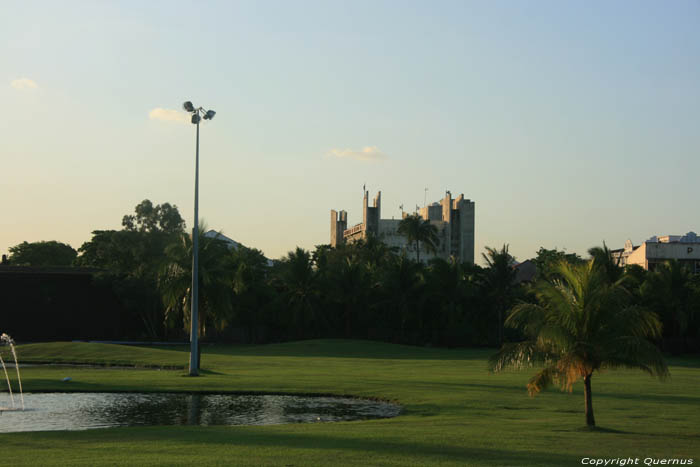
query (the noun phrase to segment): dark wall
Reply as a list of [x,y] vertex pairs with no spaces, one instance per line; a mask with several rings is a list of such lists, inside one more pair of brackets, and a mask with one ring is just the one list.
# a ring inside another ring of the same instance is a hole
[[0,266],[0,332],[5,332],[19,342],[60,340],[115,339],[122,338],[122,309],[111,290],[107,287],[96,285],[92,279],[93,271],[88,269],[72,268],[41,268]]

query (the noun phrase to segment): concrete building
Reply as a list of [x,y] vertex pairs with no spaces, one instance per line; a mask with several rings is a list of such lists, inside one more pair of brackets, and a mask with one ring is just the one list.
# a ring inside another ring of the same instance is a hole
[[611,251],[614,258],[618,259],[620,266],[625,266],[635,264],[640,266],[647,270],[653,271],[657,265],[669,260],[677,260],[686,265],[695,273],[700,273],[700,238],[692,231],[683,236],[675,235],[655,236],[635,247],[629,239],[625,243],[624,248]]
[[[435,257],[446,259],[454,257],[461,262],[474,262],[475,204],[461,194],[454,200],[449,190],[442,200],[419,209],[418,214],[437,228],[439,243],[434,254],[421,248],[420,257],[423,262]],[[350,243],[374,235],[388,245],[415,254],[415,246],[407,244],[406,238],[398,233],[399,219],[381,219],[381,191],[373,198],[372,206],[369,205],[369,193],[365,191],[363,202],[363,222],[347,228],[347,212],[331,210],[331,222],[330,243],[334,248],[343,243]],[[409,215],[404,212],[403,217]]]

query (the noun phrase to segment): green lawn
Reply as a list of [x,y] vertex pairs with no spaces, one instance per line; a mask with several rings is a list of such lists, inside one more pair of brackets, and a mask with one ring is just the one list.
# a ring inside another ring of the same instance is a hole
[[[672,379],[662,383],[640,372],[618,371],[593,376],[593,399],[599,431],[585,430],[581,384],[570,394],[553,390],[529,399],[525,387],[531,371],[492,375],[487,370],[488,350],[452,350],[420,348],[361,341],[317,340],[261,346],[204,346],[202,377],[186,377],[187,348],[151,348],[79,343],[30,344],[17,347],[21,362],[58,361],[107,365],[100,368],[29,367],[22,370],[25,391],[246,391],[351,395],[392,400],[403,404],[403,414],[393,419],[337,423],[231,427],[162,427],[106,429],[76,432],[44,432],[0,434],[3,464],[9,465],[387,465],[581,465],[581,457],[608,458],[647,458],[694,459],[694,465],[700,464],[700,359],[670,359]],[[108,365],[134,365],[135,369],[112,368]],[[73,377],[70,383],[61,382],[64,375]]]

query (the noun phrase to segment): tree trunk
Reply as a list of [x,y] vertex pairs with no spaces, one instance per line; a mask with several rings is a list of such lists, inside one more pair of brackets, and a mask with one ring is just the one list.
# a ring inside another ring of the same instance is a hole
[[503,307],[499,303],[498,308],[498,333],[499,346],[500,348],[503,344],[503,326],[504,328],[503,319]]
[[419,242],[420,241],[416,240],[416,250],[417,258],[417,262],[420,263],[419,254]]
[[595,422],[592,403],[591,382],[592,373],[584,376],[584,386],[585,408],[585,413],[587,426],[591,427],[595,427]]
[[351,305],[347,303],[346,302],[345,309],[345,328],[346,326],[345,332],[346,338],[350,339],[351,337]]

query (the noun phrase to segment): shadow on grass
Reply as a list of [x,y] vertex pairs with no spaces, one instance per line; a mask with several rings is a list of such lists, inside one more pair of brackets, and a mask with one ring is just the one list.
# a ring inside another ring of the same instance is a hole
[[[211,355],[270,357],[318,357],[341,358],[394,359],[423,360],[485,360],[494,353],[495,349],[484,348],[474,349],[457,349],[433,348],[393,344],[375,341],[363,340],[333,339],[316,339],[310,340],[260,345],[234,345],[202,343],[202,356]],[[166,350],[182,352],[189,352],[189,346],[181,346],[157,347]]]
[[[521,465],[525,464],[556,465],[574,465],[581,456],[557,454],[541,451],[519,451],[454,445],[441,440],[433,443],[412,439],[400,440],[390,435],[385,437],[380,433],[362,434],[355,431],[347,436],[330,433],[317,434],[305,433],[281,433],[259,427],[209,428],[176,427],[172,429],[154,427],[148,428],[98,430],[90,432],[36,432],[31,435],[32,440],[45,441],[51,444],[75,441],[109,443],[113,441],[126,442],[138,442],[140,455],[146,459],[154,445],[167,450],[166,443],[187,444],[189,449],[204,452],[220,452],[219,449],[251,448],[263,454],[273,456],[283,454],[293,462],[294,456],[309,451],[320,451],[321,456],[334,456],[338,454],[324,451],[349,451],[343,457],[347,463],[353,454],[366,459],[380,459],[389,456],[393,458],[424,462],[437,463],[448,461],[467,464],[472,463],[480,465]],[[12,437],[7,437],[5,441],[11,441]]]
[[[23,393],[36,392],[44,393],[48,392],[119,392],[112,389],[112,383],[107,385],[95,383],[89,383],[72,380],[68,382],[64,382],[56,379],[31,379],[25,381]],[[109,391],[105,389],[110,387]]]
[[[222,375],[226,374],[221,372],[205,369],[207,368],[200,368],[199,371],[199,376],[192,376],[195,378],[200,376],[215,375]],[[190,377],[189,373],[186,371],[182,376]]]
[[[591,433],[612,434],[629,435],[637,437],[647,436],[650,437],[668,437],[669,433],[644,432],[620,430],[612,428],[597,426],[592,427],[586,426],[580,426],[580,427],[568,429],[553,429],[552,431],[557,432],[580,433]],[[700,439],[700,436],[693,434],[674,434],[673,437],[679,439],[684,439],[691,440]]]
[[591,426],[584,426],[576,429],[575,431],[584,432],[593,432],[606,433],[629,434],[640,434],[637,433],[609,428],[597,426],[589,427]]
[[627,400],[650,402],[653,401],[658,402],[678,404],[683,404],[700,405],[700,396],[695,397],[691,396],[671,395],[662,395],[642,393],[638,394],[628,394],[604,392],[593,393],[594,402],[596,398],[611,398]]

